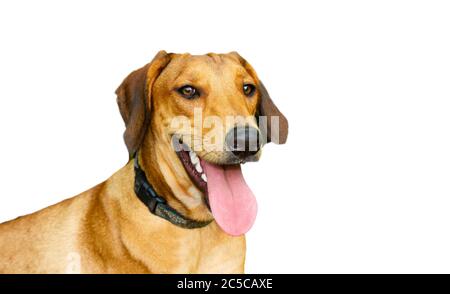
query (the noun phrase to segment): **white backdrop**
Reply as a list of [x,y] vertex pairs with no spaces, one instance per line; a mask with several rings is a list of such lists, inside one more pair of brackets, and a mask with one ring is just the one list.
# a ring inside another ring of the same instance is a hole
[[247,273],[423,273],[450,272],[450,131],[450,7],[447,1],[228,1],[9,1],[0,3],[0,129],[2,134],[0,149],[0,222],[29,213],[77,194],[104,180],[127,162],[127,152],[121,136],[124,128],[115,100],[114,90],[128,73],[148,62],[159,51],[201,53],[238,51],[254,66],[278,105],[290,120],[290,138],[285,146],[268,145],[259,164],[245,164],[244,175],[258,198],[259,214],[254,227],[248,234]]

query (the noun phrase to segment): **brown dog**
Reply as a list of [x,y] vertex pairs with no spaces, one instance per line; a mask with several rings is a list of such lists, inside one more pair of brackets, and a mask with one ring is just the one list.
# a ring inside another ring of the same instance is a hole
[[[195,56],[187,54],[169,54],[161,50],[152,62],[130,74],[116,91],[120,111],[126,125],[124,137],[131,161],[104,182],[79,195],[29,215],[18,218],[0,225],[0,273],[63,273],[67,272],[98,273],[240,273],[244,272],[245,244],[244,234],[251,226],[256,216],[256,203],[252,193],[243,180],[239,164],[248,161],[255,161],[260,157],[262,143],[269,141],[284,143],[287,137],[287,121],[271,100],[252,67],[236,53]],[[240,118],[237,123],[225,124],[229,117]],[[267,125],[263,128],[261,124],[266,121],[255,118],[267,116]]]

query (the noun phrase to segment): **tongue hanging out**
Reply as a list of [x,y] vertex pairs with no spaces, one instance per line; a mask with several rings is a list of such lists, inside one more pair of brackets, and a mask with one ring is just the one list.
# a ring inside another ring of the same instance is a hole
[[256,217],[257,211],[257,205],[255,197],[243,178],[240,165],[217,165],[201,160],[201,164],[205,171],[208,180],[207,185],[209,202],[213,216],[220,227],[227,233],[234,236],[238,236],[246,233],[252,226]]

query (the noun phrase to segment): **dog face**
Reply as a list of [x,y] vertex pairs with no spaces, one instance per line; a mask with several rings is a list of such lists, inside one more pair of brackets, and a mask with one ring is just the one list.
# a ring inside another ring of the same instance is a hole
[[[192,184],[204,194],[211,194],[215,188],[208,184],[208,177],[223,189],[227,190],[228,181],[221,182],[228,176],[240,186],[240,169],[236,171],[238,164],[249,161],[257,161],[261,154],[261,148],[265,142],[285,143],[287,136],[287,120],[274,104],[251,66],[236,52],[225,54],[210,54],[199,56],[193,56],[189,54],[169,54],[161,50],[151,63],[130,74],[117,90],[119,108],[126,125],[124,138],[131,157],[140,148],[143,141],[151,137],[151,143],[169,158],[170,168],[166,168],[165,173],[175,170],[174,174]],[[233,235],[244,230],[235,224],[231,226],[224,225]],[[212,210],[222,209],[217,206],[236,206],[236,204],[223,204],[223,198],[213,205]],[[240,194],[246,194],[246,187],[241,185]],[[205,197],[205,203],[208,207],[211,197]],[[230,222],[224,219],[223,223]]]
[[[153,84],[153,103],[154,107],[153,118],[161,124],[161,131],[166,133],[174,142],[174,146],[188,151],[193,150],[199,156],[207,161],[218,164],[234,164],[245,161],[256,161],[260,155],[260,133],[255,116],[260,97],[257,89],[258,79],[252,68],[241,63],[235,54],[220,55],[212,54],[200,56],[183,55],[172,55],[171,61]],[[238,145],[240,139],[249,141],[253,144],[246,149]]]
[[[155,57],[152,62],[133,72],[126,78],[116,91],[119,108],[126,125],[124,137],[130,155],[134,154],[141,144],[150,121],[150,116],[159,118],[152,120],[161,123],[167,134],[175,134],[179,131],[190,146],[200,153],[214,146],[215,151],[235,149],[243,146],[227,146],[226,135],[232,126],[248,126],[257,129],[258,123],[262,120],[264,124],[263,129],[256,133],[260,139],[257,148],[263,143],[273,141],[282,145],[287,140],[288,128],[287,120],[271,100],[264,86],[257,76],[253,68],[235,51],[228,54],[210,54],[202,56],[192,56],[188,54],[168,54],[164,51],[160,51]],[[237,160],[233,156],[215,153],[208,155],[204,152],[205,156],[209,156],[211,161],[226,164],[228,160],[232,162]],[[188,135],[176,125],[186,121],[176,121],[177,117],[188,118],[192,127]],[[194,125],[196,109],[208,122]],[[202,134],[206,134],[207,138],[201,137],[202,141],[196,140]],[[272,124],[275,120],[278,124],[275,129]],[[206,141],[210,136],[214,142]]]

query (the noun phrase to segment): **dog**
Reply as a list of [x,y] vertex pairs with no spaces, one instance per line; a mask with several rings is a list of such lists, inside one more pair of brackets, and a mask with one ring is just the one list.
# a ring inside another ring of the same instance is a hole
[[[196,55],[167,53],[161,50],[150,63],[128,75],[116,91],[119,109],[125,124],[124,140],[129,154],[129,162],[104,182],[74,197],[26,216],[22,216],[0,225],[0,272],[5,273],[243,273],[246,248],[244,236],[254,222],[257,210],[256,200],[241,173],[240,164],[259,159],[263,145],[269,142],[286,143],[289,123],[273,102],[250,64],[237,53]],[[228,125],[224,123],[230,117],[241,118]]]

